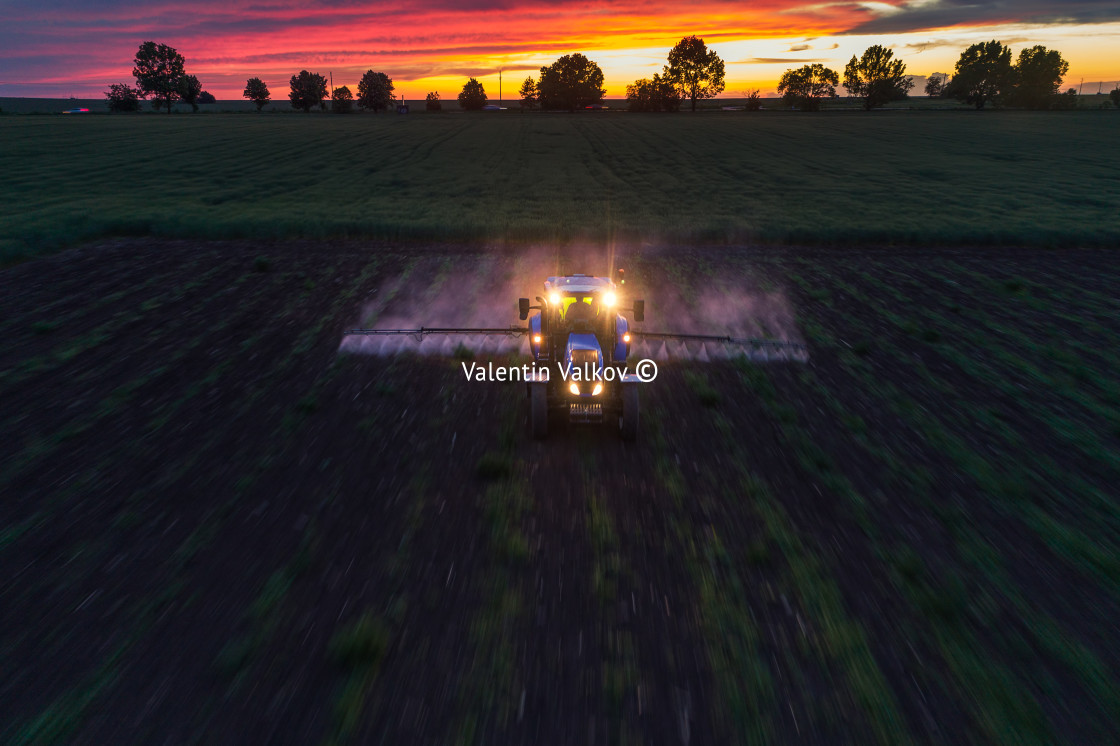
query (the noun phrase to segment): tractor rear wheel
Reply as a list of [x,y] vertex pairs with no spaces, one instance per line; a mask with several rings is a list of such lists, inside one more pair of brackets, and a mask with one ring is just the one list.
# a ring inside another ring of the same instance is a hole
[[622,413],[619,419],[621,440],[632,442],[637,439],[639,420],[639,401],[637,384],[622,385]]
[[543,439],[547,437],[548,431],[548,416],[547,387],[544,383],[530,384],[530,418],[533,437],[537,439]]

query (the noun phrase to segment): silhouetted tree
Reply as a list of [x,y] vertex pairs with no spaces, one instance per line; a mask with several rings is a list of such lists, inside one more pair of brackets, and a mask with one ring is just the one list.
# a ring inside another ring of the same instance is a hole
[[460,105],[464,110],[473,111],[481,110],[486,103],[488,98],[481,83],[472,77],[464,85],[462,90],[458,95],[458,101]]
[[603,87],[604,76],[598,65],[580,53],[563,56],[550,65],[540,69],[540,76],[537,86],[540,104],[543,109],[565,109],[571,111],[601,102],[605,91]]
[[1032,109],[1046,109],[1051,107],[1058,92],[1062,79],[1069,72],[1069,64],[1057,50],[1048,50],[1045,46],[1038,45],[1020,51],[1017,62],[1014,67],[1015,86],[1010,97],[1012,103]]
[[724,90],[725,68],[724,63],[714,50],[708,50],[703,40],[695,36],[684,37],[669,53],[667,66],[663,69],[663,76],[673,83],[681,97],[691,101],[691,110],[695,112],[697,99],[713,98]]
[[746,109],[749,111],[757,111],[761,109],[762,99],[759,88],[749,91],[746,97]]
[[392,80],[385,73],[368,70],[363,76],[358,85],[358,104],[360,108],[377,112],[388,109],[394,100],[394,86]]
[[201,84],[197,77],[190,75],[185,75],[180,78],[179,91],[179,96],[182,101],[191,105],[193,113],[198,111],[198,100],[202,91]]
[[528,76],[523,82],[519,90],[519,95],[521,99],[521,108],[532,110],[537,108],[539,101],[538,87],[532,76]]
[[271,100],[269,89],[262,79],[258,78],[249,78],[242,96],[256,103],[258,112]]
[[875,45],[868,48],[860,58],[852,57],[845,69],[843,84],[850,94],[864,99],[863,107],[867,111],[893,100],[905,97],[914,84],[913,80],[905,75],[906,66],[902,61],[895,59],[892,51],[880,45]]
[[972,45],[963,51],[955,67],[953,78],[946,91],[947,95],[974,106],[978,110],[982,109],[987,102],[996,100],[1012,90],[1014,81],[1014,72],[1011,60],[1011,50],[998,41],[993,40]]
[[134,61],[135,65],[133,72],[141,96],[153,96],[156,110],[164,104],[170,114],[172,104],[180,95],[181,80],[185,75],[183,56],[170,46],[147,41],[140,45]]
[[327,94],[327,82],[325,76],[303,70],[299,74],[291,76],[290,87],[289,99],[293,108],[300,109],[308,113],[312,107],[317,106],[322,107]]
[[1120,108],[1120,85],[1119,87],[1109,92],[1109,96],[1114,105],[1118,108]]
[[199,95],[198,99],[198,103],[203,105],[212,104],[216,103],[216,99],[213,94],[212,94],[207,91],[202,91]]
[[781,76],[777,91],[782,94],[787,103],[805,110],[816,111],[820,109],[820,99],[836,97],[835,87],[840,81],[836,72],[818,63],[814,63],[794,70],[788,70]]
[[427,111],[441,111],[442,107],[441,101],[438,92],[429,92],[426,97],[426,102],[425,106]]
[[134,112],[140,110],[140,92],[127,84],[111,84],[106,94],[110,112]]
[[641,79],[626,88],[629,111],[651,111],[655,112],[679,110],[681,102],[677,89],[671,81],[655,73],[652,79]]
[[353,105],[353,95],[347,86],[342,86],[332,91],[332,111],[336,113],[348,113],[352,111]]
[[935,72],[928,77],[924,89],[926,94],[931,98],[941,97],[944,93],[949,81],[949,76],[943,73]]

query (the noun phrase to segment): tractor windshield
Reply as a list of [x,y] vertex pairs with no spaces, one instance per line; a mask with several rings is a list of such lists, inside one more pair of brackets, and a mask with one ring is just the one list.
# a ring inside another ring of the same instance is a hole
[[560,309],[561,317],[569,321],[584,320],[591,321],[599,316],[599,303],[593,295],[572,295],[563,297]]

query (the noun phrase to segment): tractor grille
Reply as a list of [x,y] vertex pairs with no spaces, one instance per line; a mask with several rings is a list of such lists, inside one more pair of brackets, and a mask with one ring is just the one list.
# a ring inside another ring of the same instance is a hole
[[569,420],[572,422],[598,422],[602,420],[603,414],[602,405],[597,403],[593,404],[575,403],[571,403],[569,411]]

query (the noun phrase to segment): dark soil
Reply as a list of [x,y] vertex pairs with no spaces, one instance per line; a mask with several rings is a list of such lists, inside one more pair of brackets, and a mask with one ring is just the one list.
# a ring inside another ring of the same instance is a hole
[[[1048,298],[1065,316],[993,302],[1001,323],[1094,320],[1076,339],[1117,341],[1115,269],[1111,253],[1026,251],[867,252],[745,248],[632,250],[631,293],[645,295],[651,330],[710,324],[702,294],[710,282],[733,303],[764,288],[784,295],[790,315],[764,322],[810,344],[810,363],[768,363],[759,378],[735,361],[670,361],[642,392],[643,423],[638,444],[623,444],[611,427],[558,427],[544,443],[530,439],[523,386],[465,381],[458,358],[422,354],[339,354],[342,333],[368,319],[407,319],[438,326],[461,305],[470,325],[516,323],[516,294],[535,296],[553,260],[448,246],[128,240],[90,245],[0,271],[0,671],[0,741],[7,743],[500,743],[991,742],[982,707],[946,656],[945,629],[983,644],[965,655],[1008,676],[1028,700],[1022,728],[1038,742],[1099,742],[1118,726],[1116,703],[1099,695],[1117,680],[1115,566],[1057,552],[858,376],[860,363],[902,390],[935,421],[1018,465],[1042,454],[1101,488],[1116,481],[1108,461],[1052,440],[1045,419],[938,356],[938,344],[890,327],[838,285],[825,298],[790,280],[799,271],[817,285],[853,283],[885,264],[957,278],[942,261],[1094,291],[1096,299]],[[1041,498],[1076,535],[1106,554],[1118,547],[1116,518],[1073,489],[1040,481],[1024,500]],[[1011,583],[1005,595],[968,569],[960,522],[977,527]],[[1116,454],[1118,431],[1107,436],[1113,404],[1088,412],[1039,387],[1025,394],[1099,430],[1104,454]],[[962,597],[945,590],[945,620],[934,620],[899,584],[915,574],[933,587],[950,574],[966,579]],[[799,555],[784,549],[747,482],[763,484],[820,581],[807,581]],[[1094,687],[1095,674],[1038,646],[1036,620],[1044,620],[1111,678]],[[1007,444],[980,424],[966,431],[952,412],[986,402],[1023,438]],[[908,469],[928,475],[941,509],[919,496],[882,456],[888,450]],[[924,307],[968,305],[968,290],[927,288],[914,296]],[[741,640],[767,683],[718,662]],[[914,358],[961,394],[955,401],[914,381]],[[339,653],[340,635],[366,619],[365,653]],[[726,682],[738,679],[764,707],[753,715]],[[1011,596],[1030,598],[1038,618],[1021,619]],[[830,402],[862,417],[857,436]],[[839,619],[820,614],[835,587]],[[870,329],[879,335],[855,356],[850,350]],[[804,320],[815,320],[825,337],[802,334]],[[658,314],[659,297],[684,301]],[[860,438],[890,448],[872,453]]]

